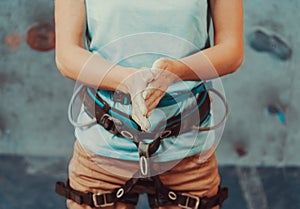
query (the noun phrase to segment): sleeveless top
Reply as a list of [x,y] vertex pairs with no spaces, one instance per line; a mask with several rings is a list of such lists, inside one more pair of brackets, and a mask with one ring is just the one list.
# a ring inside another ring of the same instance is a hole
[[[109,0],[85,0],[88,35],[90,41],[87,49],[111,62],[127,67],[132,67],[136,68],[147,67],[151,68],[153,62],[158,58],[165,57],[172,59],[179,59],[197,52],[206,47],[208,42],[207,23],[207,15],[208,7],[207,0]],[[103,156],[127,160],[138,160],[139,155],[136,145],[128,139],[116,136],[107,131],[99,125],[95,125],[87,129],[75,128],[75,134],[81,145],[95,153]],[[154,161],[161,162],[180,159],[201,152],[210,148],[214,141],[214,134],[210,132],[202,132],[193,131],[174,137],[164,138],[157,152],[153,155]],[[151,125],[152,130],[158,123],[178,114],[195,102],[195,98],[189,98],[174,105],[158,108],[157,107],[149,118]],[[200,83],[195,81],[183,81],[172,84],[167,90],[167,93],[174,97],[180,91],[188,91]],[[112,101],[110,92],[103,90],[97,92],[110,105],[120,110],[129,114],[131,113],[131,105],[123,105]],[[91,121],[90,117],[86,114],[82,108],[77,120],[81,122]],[[208,117],[202,126],[212,125],[212,117]]]

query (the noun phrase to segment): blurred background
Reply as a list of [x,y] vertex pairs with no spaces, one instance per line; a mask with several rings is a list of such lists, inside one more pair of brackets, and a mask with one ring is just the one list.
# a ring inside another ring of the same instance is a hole
[[[300,112],[297,108],[300,101],[300,87],[299,52],[300,40],[299,36],[300,0],[244,0],[245,14],[245,60],[239,71],[222,79],[227,98],[230,105],[231,113],[224,132],[222,140],[217,149],[217,156],[223,184],[230,188],[230,196],[223,206],[224,209],[300,209],[300,193]],[[54,51],[53,0],[0,0],[0,135],[0,209],[42,209],[65,208],[65,200],[54,193],[54,185],[57,180],[65,180],[67,176],[67,165],[72,153],[74,139],[73,130],[67,119],[67,105],[73,91],[74,82],[63,77],[56,68],[54,60]],[[139,202],[138,209],[147,208],[146,197],[142,196]]]

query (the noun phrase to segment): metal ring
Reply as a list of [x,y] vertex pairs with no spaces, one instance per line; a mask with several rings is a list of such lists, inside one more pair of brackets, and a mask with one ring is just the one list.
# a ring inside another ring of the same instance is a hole
[[148,174],[148,167],[147,160],[145,156],[141,156],[140,159],[140,167],[141,173],[144,177],[145,176]]
[[170,130],[165,130],[165,132],[164,130],[162,134],[160,134],[160,138],[166,138],[172,134],[172,131]]
[[121,188],[117,191],[116,196],[117,198],[121,198],[124,194],[124,190],[125,189]]
[[128,131],[123,131],[125,130],[121,131],[121,135],[127,138],[132,139],[134,138],[133,134]]
[[169,191],[168,196],[171,200],[176,200],[177,198],[177,196],[175,192],[171,191]]

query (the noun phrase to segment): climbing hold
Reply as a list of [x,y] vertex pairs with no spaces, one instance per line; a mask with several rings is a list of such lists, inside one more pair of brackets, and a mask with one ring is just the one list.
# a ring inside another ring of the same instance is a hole
[[278,112],[278,114],[277,114],[279,118],[279,120],[282,122],[280,123],[285,123],[286,121],[285,116],[283,112]]
[[268,108],[267,107],[269,113],[273,115],[277,115],[281,123],[285,123],[286,122],[286,118],[285,117],[284,112],[280,106],[276,105],[269,105]]
[[27,35],[27,42],[30,47],[35,50],[40,51],[48,51],[54,48],[55,48],[55,35],[54,28],[53,24],[46,22],[42,23],[38,23],[34,25],[28,30]]
[[241,145],[236,145],[235,148],[235,150],[239,157],[243,157],[243,156],[247,155],[247,150],[246,152],[245,146]]
[[10,48],[11,51],[14,51],[20,46],[24,39],[24,37],[20,34],[16,32],[15,33],[8,35],[5,37],[5,44],[7,44]]
[[250,45],[254,50],[258,51],[267,52],[273,55],[273,56],[282,60],[287,60],[291,57],[292,53],[291,49],[281,38],[276,35],[271,35],[259,29],[250,34],[249,39]]
[[280,107],[279,109],[278,105],[269,105],[268,108],[269,113],[272,114],[278,114],[279,111],[280,113]]

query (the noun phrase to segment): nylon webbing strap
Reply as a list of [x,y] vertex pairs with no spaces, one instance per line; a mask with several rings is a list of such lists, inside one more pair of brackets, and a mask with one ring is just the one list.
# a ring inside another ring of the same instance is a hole
[[123,187],[116,189],[112,192],[106,193],[108,192],[98,193],[92,193],[90,192],[86,193],[74,190],[69,186],[69,182],[65,183],[61,182],[57,182],[56,184],[56,188],[55,189],[56,193],[81,205],[83,204],[88,205],[92,207],[104,207],[113,205],[114,203],[118,201],[132,204],[136,204],[138,200],[138,194],[136,193],[130,193],[129,195],[129,192],[132,188],[136,182],[134,181],[136,180],[132,180],[123,186]]
[[228,189],[226,188],[219,188],[218,193],[215,195],[211,197],[205,197],[201,198],[187,193],[181,193],[171,190],[167,187],[163,185],[161,186],[156,186],[156,187],[161,189],[159,191],[158,189],[156,194],[148,194],[148,198],[151,208],[156,208],[161,206],[172,205],[177,205],[181,208],[186,209],[210,209],[218,205],[222,207],[223,202],[228,198]]
[[[148,193],[148,197],[149,203],[152,208],[155,207],[170,205],[177,205],[182,208],[187,209],[210,209],[218,205],[222,206],[223,202],[227,199],[228,195],[228,188],[220,188],[217,194],[211,197],[206,197],[200,198],[196,196],[191,195],[187,193],[179,193],[170,189],[162,184],[160,180],[159,176],[153,176],[149,180],[145,180],[136,178],[132,178],[126,182],[124,186],[117,189],[111,192],[97,193],[84,193],[73,189],[69,186],[68,181],[66,185],[62,182],[57,182],[55,191],[60,195],[72,200],[81,205],[83,204],[88,205],[92,207],[100,208],[110,206],[119,201],[131,204],[136,204],[138,199],[138,193],[130,193],[134,188],[138,182],[143,186],[149,188],[155,188],[155,194],[151,193]],[[139,193],[145,193],[140,191],[139,191]]]

